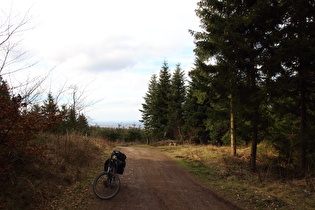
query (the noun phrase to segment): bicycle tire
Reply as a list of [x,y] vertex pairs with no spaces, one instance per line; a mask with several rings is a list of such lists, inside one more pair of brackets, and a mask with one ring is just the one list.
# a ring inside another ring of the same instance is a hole
[[93,183],[93,190],[96,196],[100,198],[100,199],[107,200],[112,198],[115,196],[116,196],[120,189],[120,181],[119,177],[115,174],[110,172],[109,173],[105,172],[102,172],[96,177]]

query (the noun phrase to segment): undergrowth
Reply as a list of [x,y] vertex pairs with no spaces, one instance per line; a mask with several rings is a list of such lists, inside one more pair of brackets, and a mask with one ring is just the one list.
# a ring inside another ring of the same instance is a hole
[[22,154],[12,154],[12,158],[14,158],[13,167],[5,173],[0,174],[0,185],[1,189],[0,202],[0,209],[45,209],[49,206],[55,206],[52,202],[58,195],[62,194],[72,186],[80,186],[80,182],[86,180],[89,175],[88,172],[103,159],[105,151],[110,151],[114,144],[99,138],[88,137],[74,134],[59,135],[49,134],[42,133],[38,135],[37,139],[30,143],[38,145],[44,152],[44,158]]
[[236,157],[230,155],[230,147],[219,147],[211,145],[205,146],[184,145],[176,146],[159,146],[154,148],[173,158],[178,163],[200,179],[204,183],[209,186],[220,195],[238,206],[245,209],[315,209],[314,182],[314,172],[308,171],[307,176],[301,176],[299,171],[294,170],[290,167],[284,167],[280,164],[275,151],[272,147],[262,143],[258,146],[257,167],[257,172],[253,173],[249,168],[250,148],[246,147],[238,148]]

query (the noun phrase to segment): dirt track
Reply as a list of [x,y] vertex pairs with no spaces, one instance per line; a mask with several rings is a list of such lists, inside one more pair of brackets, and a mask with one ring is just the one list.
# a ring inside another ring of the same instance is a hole
[[190,209],[200,210],[205,209],[209,210],[216,209],[236,209],[233,206],[226,203],[223,199],[216,196],[209,188],[205,187],[188,173],[169,158],[153,150],[145,148],[139,148],[125,147],[120,150],[127,155],[125,171],[123,175],[120,175],[121,183],[121,189],[117,196],[110,200],[97,200],[97,203],[90,207],[93,209],[137,209],[159,209],[157,210],[166,209]]

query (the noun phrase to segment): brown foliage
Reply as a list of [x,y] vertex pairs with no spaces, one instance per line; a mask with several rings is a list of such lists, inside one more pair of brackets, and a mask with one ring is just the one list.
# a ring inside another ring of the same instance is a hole
[[[7,176],[0,176],[0,188],[2,192],[0,195],[0,209],[46,209],[49,204],[53,201],[69,187],[73,185],[79,185],[88,175],[89,171],[98,166],[102,166],[104,158],[104,151],[109,150],[112,146],[102,139],[91,138],[74,134],[59,135],[40,132],[32,143],[44,150],[45,158],[41,158],[37,156],[23,153],[18,154],[19,158],[14,163],[15,168],[11,168],[6,172]],[[94,175],[100,171],[99,167],[93,174]]]
[[13,167],[14,167],[14,161],[18,158],[18,154],[31,155],[42,157],[45,155],[38,145],[30,143],[35,140],[38,132],[52,130],[56,129],[58,124],[61,122],[65,115],[61,113],[44,113],[44,114],[32,112],[28,112],[27,109],[29,104],[23,102],[23,98],[19,95],[16,96],[10,93],[7,84],[0,78],[0,152],[0,174]]
[[41,150],[35,145],[28,143],[36,138],[35,133],[38,129],[36,122],[37,115],[25,115],[21,114],[21,110],[27,107],[20,95],[16,96],[11,96],[9,93],[8,88],[5,82],[1,81],[0,88],[0,173],[4,173],[8,169],[14,167],[12,165],[16,158],[17,154],[22,153],[26,154],[42,156],[43,154]]

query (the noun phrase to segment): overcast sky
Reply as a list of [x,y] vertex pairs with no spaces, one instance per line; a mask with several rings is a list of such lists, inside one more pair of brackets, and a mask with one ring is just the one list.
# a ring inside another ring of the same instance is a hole
[[[140,111],[144,96],[147,91],[150,78],[153,73],[158,73],[165,58],[172,70],[178,62],[187,73],[192,68],[194,60],[193,50],[194,46],[193,37],[189,34],[188,29],[199,30],[199,20],[195,14],[197,0],[161,0],[157,1],[141,0],[122,0],[118,1],[96,0],[83,1],[65,0],[16,0],[6,1],[8,5],[1,1],[1,9],[6,11],[10,9],[15,13],[24,14],[28,9],[32,19],[29,24],[34,28],[24,33],[20,49],[27,51],[32,55],[32,59],[40,61],[37,65],[31,68],[29,72],[19,72],[19,74],[35,75],[37,74],[46,75],[48,71],[52,69],[48,80],[52,93],[56,95],[61,86],[77,85],[80,90],[85,92],[87,102],[99,101],[86,109],[86,115],[90,117],[92,121],[138,121],[142,118]],[[22,78],[20,76],[14,76],[14,79]]]

